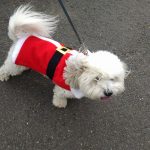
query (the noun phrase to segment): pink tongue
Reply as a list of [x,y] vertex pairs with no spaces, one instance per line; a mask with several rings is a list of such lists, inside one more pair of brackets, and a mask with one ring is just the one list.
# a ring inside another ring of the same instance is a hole
[[101,97],[101,100],[107,100],[111,97],[104,96],[106,97]]

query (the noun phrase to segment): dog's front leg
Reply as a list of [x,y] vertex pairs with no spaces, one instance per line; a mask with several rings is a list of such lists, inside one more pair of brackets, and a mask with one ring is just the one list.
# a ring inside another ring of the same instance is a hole
[[59,108],[65,108],[67,105],[67,98],[73,98],[74,97],[71,92],[60,87],[56,85],[55,86],[53,92],[54,92],[53,99],[53,105]]

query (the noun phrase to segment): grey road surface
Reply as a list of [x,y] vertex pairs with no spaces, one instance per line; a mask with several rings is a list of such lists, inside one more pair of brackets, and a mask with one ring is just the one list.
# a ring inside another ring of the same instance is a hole
[[[126,81],[126,90],[122,95],[115,97],[109,102],[104,102],[92,101],[85,98],[80,100],[70,100],[67,109],[57,109],[52,104],[52,93],[53,84],[48,80],[44,78],[39,74],[32,71],[28,71],[21,75],[10,79],[8,82],[0,82],[0,150],[150,150],[150,0],[64,0],[65,5],[77,29],[85,43],[92,52],[98,49],[108,50],[116,54],[127,63],[131,70],[131,74]],[[61,8],[56,0],[33,0],[32,4],[40,11],[59,16],[60,21],[57,32],[54,36],[55,40],[60,41],[71,47],[79,48],[80,46]],[[7,29],[9,17],[13,12],[15,8],[21,4],[29,2],[31,0],[0,0],[0,64],[1,66],[6,56],[11,43],[7,36]]]

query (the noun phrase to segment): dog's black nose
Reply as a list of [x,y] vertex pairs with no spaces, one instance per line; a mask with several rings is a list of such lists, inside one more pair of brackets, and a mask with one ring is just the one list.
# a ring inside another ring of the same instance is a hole
[[104,91],[105,96],[110,96],[114,93],[112,91]]

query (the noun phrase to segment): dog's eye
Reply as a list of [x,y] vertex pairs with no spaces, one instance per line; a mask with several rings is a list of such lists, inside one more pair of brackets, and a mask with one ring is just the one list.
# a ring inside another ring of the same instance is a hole
[[116,78],[112,78],[109,80],[113,81],[117,81],[118,79],[118,77],[114,77]]
[[109,80],[113,81],[116,79],[113,78]]
[[100,77],[98,75],[96,78],[95,76],[95,81],[99,81],[100,79]]

